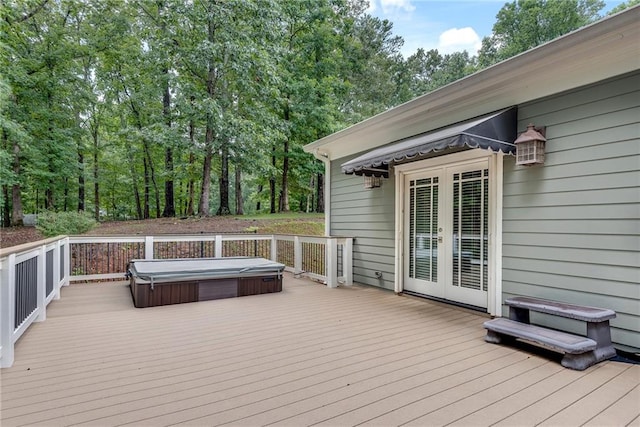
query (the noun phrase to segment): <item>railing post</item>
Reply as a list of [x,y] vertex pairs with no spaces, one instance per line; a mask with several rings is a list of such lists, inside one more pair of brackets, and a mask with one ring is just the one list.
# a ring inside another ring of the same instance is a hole
[[327,283],[327,287],[334,288],[338,286],[337,271],[337,239],[333,238],[328,238],[326,243],[325,260],[325,271]]
[[154,259],[154,241],[153,236],[145,236],[145,259]]
[[271,258],[272,261],[277,262],[277,239],[275,235],[272,235],[271,240],[270,254]]
[[216,235],[215,238],[214,257],[219,258],[223,257],[222,251],[223,247],[222,242],[222,236],[220,235]]
[[46,321],[46,251],[46,245],[42,245],[37,256],[37,306],[38,314],[34,322]]
[[352,253],[353,243],[353,238],[345,238],[345,241],[343,245],[342,258],[343,265],[342,267],[346,286],[351,286],[353,283],[353,257]]
[[302,272],[302,246],[300,240],[298,236],[294,236],[294,274],[298,274]]
[[54,250],[53,263],[53,277],[54,295],[53,299],[60,299],[60,261],[61,243],[60,245],[61,239],[55,242]]
[[13,333],[15,329],[14,321],[15,317],[15,254],[11,254],[0,264],[0,344],[1,348],[0,357],[0,367],[4,368],[12,366],[14,359],[14,350]]
[[71,264],[71,255],[70,257],[71,252],[70,248],[71,244],[69,237],[65,237],[65,243],[64,247],[65,255],[64,273],[63,286],[67,286],[70,284]]

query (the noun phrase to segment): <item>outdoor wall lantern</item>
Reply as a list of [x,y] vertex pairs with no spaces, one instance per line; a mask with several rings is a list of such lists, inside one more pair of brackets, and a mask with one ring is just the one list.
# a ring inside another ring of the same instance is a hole
[[381,181],[382,181],[381,177],[371,176],[364,176],[364,188],[366,189],[370,189],[377,188],[381,187]]
[[544,149],[546,140],[545,136],[545,127],[536,127],[532,124],[529,124],[526,131],[520,134],[514,142],[516,146],[516,165],[524,165],[528,166],[538,164],[544,164],[545,156]]

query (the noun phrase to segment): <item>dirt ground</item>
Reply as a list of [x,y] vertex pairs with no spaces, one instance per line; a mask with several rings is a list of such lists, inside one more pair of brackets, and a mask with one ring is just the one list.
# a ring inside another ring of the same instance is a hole
[[[293,219],[284,219],[277,216],[267,219],[246,219],[230,217],[190,218],[181,219],[177,218],[165,218],[140,221],[130,221],[108,222],[101,223],[85,235],[148,235],[171,234],[195,234],[236,233],[257,230],[258,233],[307,234],[317,234],[318,226],[324,223],[324,219],[318,215]],[[0,248],[5,248],[25,243],[43,240],[43,235],[34,227],[12,227],[0,229]],[[292,227],[292,223],[297,223],[295,232],[289,231]]]

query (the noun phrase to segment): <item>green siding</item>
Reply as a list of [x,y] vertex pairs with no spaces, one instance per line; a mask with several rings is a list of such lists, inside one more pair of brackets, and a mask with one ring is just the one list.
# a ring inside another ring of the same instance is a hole
[[[614,343],[623,350],[640,351],[640,72],[518,106],[519,129],[525,129],[529,122],[547,126],[546,162],[542,167],[517,167],[512,156],[504,158],[503,230],[503,298],[515,295],[527,295],[610,308],[617,312],[618,317],[612,321]],[[381,189],[364,190],[362,177],[342,174],[340,165],[362,153],[332,161],[331,178],[331,234],[354,236],[354,281],[393,290],[394,258],[395,185],[393,177],[384,180]],[[584,324],[535,315],[534,321],[584,334]],[[382,280],[375,277],[375,271],[383,272]]]
[[[640,351],[640,73],[635,73],[594,85],[519,106],[519,129],[524,129],[529,122],[546,126],[546,160],[544,165],[530,168],[516,166],[513,157],[506,158],[504,168],[503,254],[503,286],[504,298],[514,295],[529,295],[614,309],[619,316],[612,321],[613,340],[619,348],[634,351]],[[581,330],[581,325],[542,316],[537,321],[558,327]]]
[[[383,179],[382,187],[368,190],[364,189],[362,177],[342,174],[340,165],[359,154],[332,162],[331,179],[331,234],[335,235],[355,237],[353,248],[353,261],[354,281],[360,283],[381,287],[394,290],[394,245],[395,199],[394,178]],[[375,277],[375,271],[382,272],[382,280]]]

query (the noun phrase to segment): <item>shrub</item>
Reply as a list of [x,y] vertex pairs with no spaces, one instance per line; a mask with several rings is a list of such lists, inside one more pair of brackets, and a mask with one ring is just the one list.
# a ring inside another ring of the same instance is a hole
[[60,235],[71,235],[82,234],[92,229],[97,223],[92,217],[85,213],[79,212],[61,212],[45,211],[38,214],[36,228],[46,237],[52,237]]

